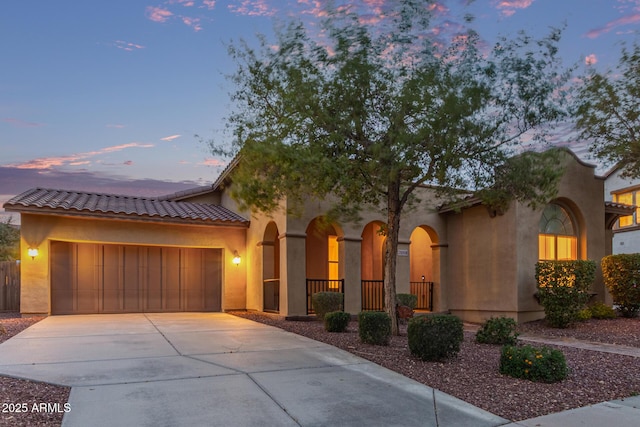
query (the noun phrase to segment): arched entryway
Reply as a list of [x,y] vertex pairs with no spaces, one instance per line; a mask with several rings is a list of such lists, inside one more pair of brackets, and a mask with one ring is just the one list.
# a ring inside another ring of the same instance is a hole
[[270,222],[265,229],[264,236],[262,242],[262,255],[263,303],[263,311],[279,312],[280,302],[280,245],[277,226],[274,222]]
[[314,293],[321,292],[344,292],[344,279],[341,275],[343,270],[341,263],[339,246],[343,233],[340,227],[334,223],[327,222],[325,218],[317,217],[310,222],[306,230],[305,250],[306,254],[305,265],[306,269],[307,303],[307,313],[313,313],[311,298]]
[[384,267],[384,246],[386,238],[384,231],[385,224],[380,221],[374,221],[367,224],[364,228],[361,237],[361,281],[362,303],[362,310],[383,310],[384,306],[384,295],[383,291]]
[[430,227],[425,225],[414,228],[410,238],[411,242],[410,251],[410,292],[418,297],[416,309],[432,311],[434,306],[434,290],[436,286],[440,281],[439,254],[438,237],[436,232]]

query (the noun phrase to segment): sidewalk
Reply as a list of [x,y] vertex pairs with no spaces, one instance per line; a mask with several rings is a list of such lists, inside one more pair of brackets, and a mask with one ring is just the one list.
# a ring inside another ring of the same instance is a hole
[[[640,425],[640,395],[628,398],[606,402],[546,415],[522,421],[507,424],[501,427],[599,427],[603,426],[610,427],[624,427]],[[520,341],[539,344],[563,346],[601,352],[611,353],[640,358],[640,348],[595,342],[583,341],[572,338],[541,337],[528,334],[523,334],[517,337]],[[479,325],[465,324],[465,331],[476,332]]]

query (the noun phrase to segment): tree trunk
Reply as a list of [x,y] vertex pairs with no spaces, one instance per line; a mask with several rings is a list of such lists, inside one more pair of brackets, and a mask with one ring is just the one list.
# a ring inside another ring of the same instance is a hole
[[396,313],[396,271],[401,205],[399,192],[400,188],[399,183],[390,183],[387,202],[387,231],[384,255],[384,268],[385,312],[391,317],[391,333],[394,335],[399,335],[399,330],[398,319]]

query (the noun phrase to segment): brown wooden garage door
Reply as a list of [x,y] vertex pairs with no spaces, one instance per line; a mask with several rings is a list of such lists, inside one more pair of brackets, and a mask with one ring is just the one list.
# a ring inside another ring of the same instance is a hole
[[52,314],[116,313],[131,312],[221,311],[222,249],[176,248],[61,242],[55,240],[51,245],[51,272]]

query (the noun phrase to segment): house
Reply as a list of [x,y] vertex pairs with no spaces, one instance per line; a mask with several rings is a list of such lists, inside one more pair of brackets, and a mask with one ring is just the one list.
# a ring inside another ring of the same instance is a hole
[[[345,310],[354,314],[363,309],[382,309],[382,249],[385,238],[378,232],[384,218],[378,210],[362,210],[359,224],[324,222],[327,201],[308,200],[301,216],[293,217],[280,212],[269,216],[240,212],[228,192],[233,184],[231,164],[211,187],[202,187],[159,198],[143,198],[34,188],[6,202],[4,209],[20,213],[22,225],[22,283],[21,308],[22,314],[54,314],[171,311],[214,311],[240,309],[271,311],[290,318],[309,315],[311,294],[323,290],[344,292]],[[548,205],[535,210],[515,201],[502,215],[495,215],[477,201],[458,211],[446,206],[434,207],[434,189],[419,187],[421,203],[403,214],[398,252],[397,292],[418,294],[420,308],[439,312],[449,311],[466,321],[479,322],[491,316],[506,315],[523,322],[543,317],[543,312],[535,297],[535,263],[541,259],[592,259],[598,261],[610,250],[611,229],[618,217],[630,214],[628,205],[603,201],[604,179],[595,175],[595,169],[568,151],[562,156],[566,169],[557,197]],[[600,300],[608,300],[600,274],[592,289]]]
[[[605,181],[605,200],[614,203],[640,206],[640,179],[622,178],[622,168],[617,164],[604,175]],[[612,254],[631,253],[640,253],[640,212],[637,208],[628,214],[619,218],[613,228]]]

